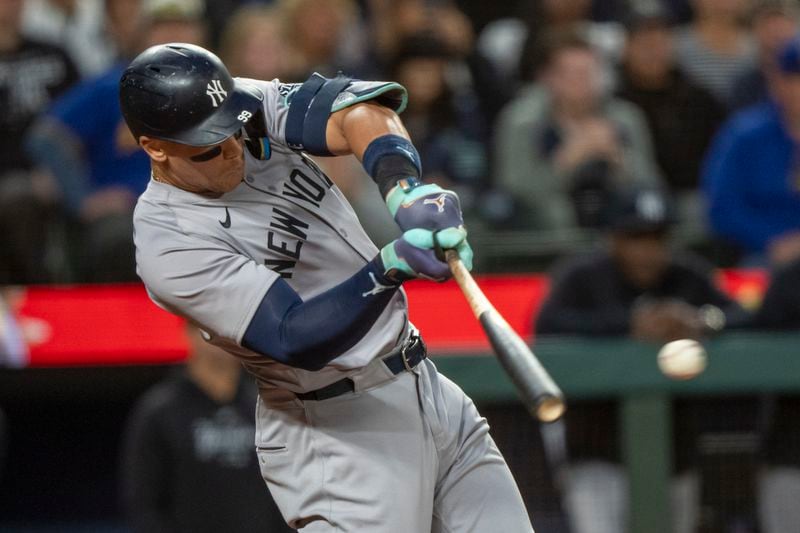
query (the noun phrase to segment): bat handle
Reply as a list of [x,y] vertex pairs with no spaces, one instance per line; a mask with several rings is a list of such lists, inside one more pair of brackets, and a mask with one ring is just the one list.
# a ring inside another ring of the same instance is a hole
[[444,250],[446,260],[454,279],[461,288],[476,318],[480,318],[481,314],[494,308],[491,303],[479,288],[471,275],[461,260],[457,251],[453,249]]

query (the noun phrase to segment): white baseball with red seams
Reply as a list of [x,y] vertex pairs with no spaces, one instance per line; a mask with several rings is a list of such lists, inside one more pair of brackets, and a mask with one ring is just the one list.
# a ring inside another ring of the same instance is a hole
[[672,379],[681,380],[687,380],[692,379],[704,371],[707,365],[707,355],[705,350],[699,342],[691,339],[681,339],[665,344],[658,353],[657,360],[659,368],[664,375]]

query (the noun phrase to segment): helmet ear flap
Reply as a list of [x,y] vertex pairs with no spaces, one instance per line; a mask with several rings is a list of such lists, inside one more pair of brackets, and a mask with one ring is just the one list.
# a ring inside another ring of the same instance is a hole
[[244,127],[245,132],[248,138],[253,139],[259,139],[267,136],[267,132],[265,116],[262,108],[259,108],[255,113],[248,121]]

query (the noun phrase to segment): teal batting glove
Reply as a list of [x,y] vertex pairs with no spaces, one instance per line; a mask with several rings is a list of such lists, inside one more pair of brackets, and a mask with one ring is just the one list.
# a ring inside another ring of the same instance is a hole
[[452,227],[456,228],[463,226],[463,218],[458,197],[455,192],[446,190],[434,184],[420,185],[415,179],[403,179],[388,192],[386,199],[388,209],[403,232],[413,229],[424,229],[436,231]]
[[[437,281],[443,281],[452,276],[447,263],[437,256],[436,249],[436,242],[448,244],[465,242],[466,230],[452,228],[456,231],[450,231],[441,239],[436,239],[433,232],[429,230],[419,229],[410,230],[404,233],[402,237],[383,247],[380,253],[384,268],[385,275],[391,279],[402,281],[415,278],[422,278]],[[467,254],[471,257],[471,251]]]

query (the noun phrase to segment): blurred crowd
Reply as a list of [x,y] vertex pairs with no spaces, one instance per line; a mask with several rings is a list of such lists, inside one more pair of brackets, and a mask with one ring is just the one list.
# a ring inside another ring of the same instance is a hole
[[[0,4],[0,94],[3,103],[0,184],[0,284],[56,282],[99,282],[136,280],[131,241],[131,209],[149,179],[148,161],[122,122],[116,95],[119,74],[130,59],[152,44],[173,41],[197,43],[215,50],[235,76],[301,82],[315,71],[331,77],[340,71],[362,79],[393,79],[407,87],[410,98],[403,119],[422,156],[424,179],[458,191],[481,258],[481,244],[511,242],[514,254],[535,256],[542,243],[558,243],[544,262],[531,261],[529,269],[540,268],[561,253],[575,251],[579,242],[595,242],[608,226],[616,196],[644,186],[665,192],[674,213],[675,240],[721,266],[780,266],[800,256],[800,200],[795,151],[800,132],[800,40],[796,40],[800,8],[793,0],[520,0],[492,8],[481,3],[450,0],[3,0]],[[349,198],[373,238],[379,244],[392,238],[396,231],[362,168],[352,157],[320,161]]]

